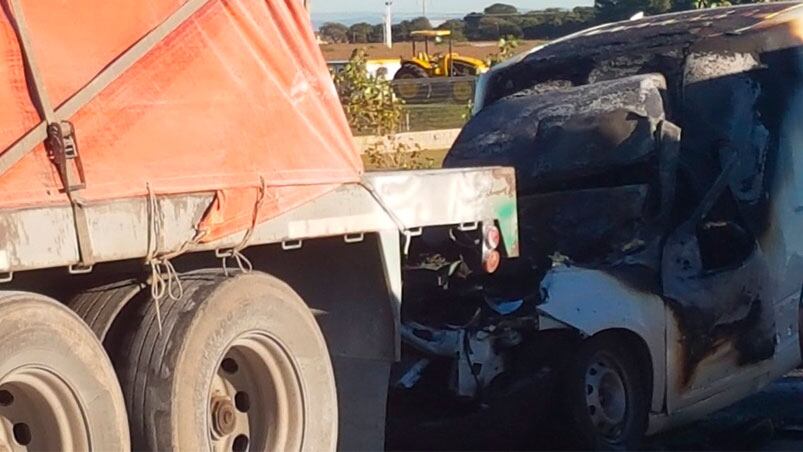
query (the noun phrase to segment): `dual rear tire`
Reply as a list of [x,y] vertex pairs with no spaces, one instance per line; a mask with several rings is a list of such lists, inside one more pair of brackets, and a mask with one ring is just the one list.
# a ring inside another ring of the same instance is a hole
[[[0,292],[0,450],[148,450],[201,450],[232,451],[259,450],[335,450],[337,440],[338,416],[333,372],[325,341],[310,310],[290,287],[270,276],[256,273],[226,279],[211,271],[184,275],[185,294],[181,299],[164,301],[157,311],[156,303],[143,297],[132,298],[122,313],[113,306],[127,291],[118,287],[79,295],[70,305],[83,313],[86,321],[55,300],[24,292]],[[96,334],[107,331],[106,342],[111,362]],[[119,313],[118,317],[98,315],[110,310]]]
[[335,450],[337,437],[337,405],[332,367],[324,339],[310,310],[288,286],[269,276],[256,273],[223,279],[218,273],[200,272],[183,276],[185,291],[181,299],[164,301],[158,314],[155,302],[149,300],[141,307],[140,320],[112,356],[118,370],[131,424],[133,446],[137,449],[156,450],[208,450],[233,451],[256,450]]
[[0,292],[0,450],[130,450],[129,434],[123,397],[111,364],[98,339],[78,316],[56,301],[34,294],[18,292]]
[[[138,282],[120,283],[82,293],[69,303],[103,341],[118,377],[106,375],[118,392],[118,412],[104,414],[102,418],[128,419],[133,450],[203,450],[226,451],[265,450],[334,450],[337,442],[338,414],[333,371],[325,340],[309,308],[289,286],[270,276],[255,272],[228,278],[215,271],[200,271],[181,275],[184,295],[178,299],[166,298],[157,305]],[[102,447],[103,450],[121,450],[127,447]]]

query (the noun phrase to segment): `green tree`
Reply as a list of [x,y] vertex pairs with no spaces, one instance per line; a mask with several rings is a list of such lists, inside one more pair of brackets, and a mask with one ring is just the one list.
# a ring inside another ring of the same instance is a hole
[[424,30],[429,30],[433,28],[431,22],[425,17],[418,17],[410,21],[409,27],[411,31]]
[[385,30],[384,24],[378,24],[373,26],[371,37],[371,42],[375,43],[379,43],[384,42],[384,38]]
[[346,43],[349,39],[348,35],[349,31],[348,27],[342,24],[333,22],[326,22],[319,29],[319,33],[324,40],[334,43]]
[[512,21],[498,17],[490,16],[485,16],[480,19],[476,30],[474,34],[475,39],[480,40],[497,40],[505,36],[511,36],[519,39],[523,34],[521,27],[516,24]]
[[693,0],[692,2],[694,7],[699,9],[704,8],[724,6],[730,6],[732,3],[726,0]]
[[515,51],[519,44],[518,39],[512,36],[507,36],[500,39],[498,43],[498,52],[490,56],[486,62],[490,66],[495,66],[505,61],[515,55]]
[[410,41],[410,31],[424,30],[433,29],[431,22],[426,17],[419,17],[412,20],[404,20],[399,23],[392,26],[392,33],[394,41]]
[[443,30],[448,30],[452,32],[452,39],[455,41],[465,41],[466,39],[465,31],[466,27],[466,23],[462,20],[458,19],[451,19],[438,26],[438,29]]
[[392,35],[393,41],[398,42],[408,41],[410,37],[409,21],[403,21],[400,23],[392,25]]
[[364,49],[356,49],[344,69],[333,74],[335,85],[340,96],[345,113],[354,132],[360,134],[368,134],[384,138],[365,149],[365,156],[369,168],[378,169],[419,169],[436,167],[436,161],[423,155],[418,147],[413,147],[399,140],[396,134],[400,127],[404,103],[396,97],[390,81],[369,74],[366,68],[366,53]]
[[333,74],[335,85],[352,129],[358,133],[369,133],[375,135],[386,135],[395,133],[398,129],[401,118],[402,104],[396,97],[393,89],[389,81],[370,74],[367,68],[367,58],[365,49],[355,49],[347,65],[341,70]]
[[373,37],[374,29],[372,25],[362,22],[364,23],[358,23],[351,26],[348,31],[348,38],[351,43],[365,43],[374,42]]
[[484,13],[487,15],[516,15],[519,13],[516,7],[507,4],[497,3],[485,8]]

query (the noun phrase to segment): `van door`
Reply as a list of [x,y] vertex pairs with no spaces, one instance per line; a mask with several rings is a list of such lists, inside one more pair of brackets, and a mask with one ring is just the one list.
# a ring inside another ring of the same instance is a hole
[[667,330],[668,407],[670,412],[709,397],[730,387],[737,387],[754,376],[749,365],[771,358],[775,352],[772,300],[768,299],[768,266],[758,242],[740,217],[739,210],[729,186],[730,175],[736,165],[736,158],[732,158],[688,220],[680,225],[669,237],[665,245],[662,261],[662,276],[663,294],[672,313]]

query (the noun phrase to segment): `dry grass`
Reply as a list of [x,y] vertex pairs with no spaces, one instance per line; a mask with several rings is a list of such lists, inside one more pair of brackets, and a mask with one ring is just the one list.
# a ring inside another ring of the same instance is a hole
[[[449,150],[445,149],[443,150],[424,150],[419,153],[419,160],[431,160],[433,168],[441,168],[444,160]],[[366,171],[379,171],[396,170],[400,168],[386,167],[378,167],[371,161],[367,155],[363,154],[362,158]]]
[[[320,46],[326,61],[348,60],[355,48],[366,48],[369,58],[374,59],[408,57],[412,55],[412,43],[395,43],[393,48],[389,49],[382,44],[324,44]],[[485,59],[491,55],[498,52],[498,42],[455,42],[452,49],[459,54],[476,58]],[[516,51],[521,52],[528,50],[541,43],[541,41],[521,41]],[[448,46],[445,42],[430,48],[430,52],[448,52]]]

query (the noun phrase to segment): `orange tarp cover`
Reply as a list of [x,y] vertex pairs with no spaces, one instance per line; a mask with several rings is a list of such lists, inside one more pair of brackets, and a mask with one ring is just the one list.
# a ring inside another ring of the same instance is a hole
[[[68,120],[74,124],[87,187],[78,193],[88,203],[148,195],[148,187],[158,195],[217,191],[216,200],[199,227],[206,231],[208,241],[249,227],[262,181],[268,186],[259,215],[262,220],[281,214],[348,182],[359,181],[362,164],[301,0],[209,0],[201,9]],[[56,108],[97,76],[104,68],[183,5],[186,0],[21,0],[36,62],[50,100]],[[31,98],[19,41],[7,13],[0,16],[0,147],[5,150],[41,121]],[[0,209],[69,204],[57,168],[41,145],[0,176]]]

